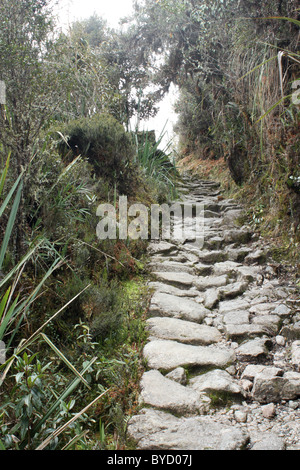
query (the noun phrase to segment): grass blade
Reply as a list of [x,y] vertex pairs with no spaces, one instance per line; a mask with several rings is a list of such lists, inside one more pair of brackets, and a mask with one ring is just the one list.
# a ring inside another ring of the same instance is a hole
[[49,444],[53,439],[57,437],[63,432],[75,421],[82,415],[88,411],[90,407],[91,407],[99,401],[109,390],[106,390],[88,405],[84,408],[78,413],[74,416],[66,423],[58,429],[39,445],[36,450],[42,450],[49,445]]
[[13,229],[19,206],[23,187],[23,183],[21,182],[15,199],[13,205],[8,222],[3,241],[1,246],[0,257],[0,270],[1,270],[6,252],[10,237]]
[[90,387],[86,380],[84,378],[77,370],[68,360],[63,354],[51,341],[45,334],[41,333],[41,336],[46,342],[50,347],[57,355],[69,368],[85,385],[87,387],[90,389]]

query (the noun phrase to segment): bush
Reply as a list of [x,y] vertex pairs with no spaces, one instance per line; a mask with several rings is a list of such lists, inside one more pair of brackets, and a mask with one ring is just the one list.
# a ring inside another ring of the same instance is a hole
[[64,161],[69,164],[75,157],[79,155],[87,157],[94,170],[96,176],[100,177],[114,185],[116,185],[119,191],[125,194],[128,189],[129,182],[134,172],[133,156],[135,151],[130,136],[116,119],[110,115],[106,114],[102,114],[87,118],[83,118],[72,121],[67,124],[60,130],[66,137],[69,147],[67,147],[66,142],[62,141],[59,145],[59,149]]

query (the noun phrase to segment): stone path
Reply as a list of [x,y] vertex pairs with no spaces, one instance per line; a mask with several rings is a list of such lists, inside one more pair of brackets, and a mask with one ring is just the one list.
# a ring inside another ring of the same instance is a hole
[[185,178],[180,185],[183,203],[194,205],[202,202],[205,206],[204,220],[205,232],[204,245],[201,249],[188,238],[179,242],[162,241],[150,245],[153,294],[147,324],[150,339],[143,352],[148,367],[141,381],[141,411],[129,421],[128,436],[136,441],[138,450],[236,450],[240,449],[263,450],[300,450],[300,304],[292,287],[277,278],[274,266],[267,258],[267,253],[248,227],[239,227],[236,222],[244,210],[233,201],[223,199],[219,184]]

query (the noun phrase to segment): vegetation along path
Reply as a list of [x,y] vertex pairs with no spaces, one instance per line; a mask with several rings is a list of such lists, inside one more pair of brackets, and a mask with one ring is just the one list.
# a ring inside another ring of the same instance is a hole
[[149,248],[151,255],[151,270],[155,279],[150,284],[153,290],[147,323],[150,338],[143,351],[148,370],[142,376],[140,397],[141,411],[129,421],[128,435],[137,442],[137,448],[145,450],[236,450],[241,449],[270,450],[299,449],[300,423],[300,337],[300,320],[299,307],[292,286],[277,276],[276,267],[268,257],[267,249],[263,249],[261,240],[246,226],[238,225],[244,210],[232,200],[223,199],[218,183],[195,180],[185,176],[180,184],[181,200],[189,204],[205,203],[205,242],[202,250],[189,241],[152,243]]

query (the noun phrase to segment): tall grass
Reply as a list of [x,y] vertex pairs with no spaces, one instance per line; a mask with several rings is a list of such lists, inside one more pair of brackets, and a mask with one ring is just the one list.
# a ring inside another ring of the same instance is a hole
[[[23,324],[30,312],[30,307],[42,294],[46,282],[54,272],[64,264],[64,260],[59,256],[48,269],[38,284],[26,295],[22,297],[21,280],[26,264],[46,241],[40,238],[29,250],[19,263],[3,276],[0,282],[0,340],[5,342],[7,357],[4,364],[0,365],[0,385],[2,389],[6,382],[13,380],[12,369],[16,368],[18,372],[15,376],[16,384],[13,388],[11,398],[0,405],[0,417],[4,418],[7,414],[9,409],[14,411],[16,423],[10,432],[6,431],[6,439],[0,442],[0,449],[5,450],[7,446],[11,448],[13,436],[16,442],[16,449],[30,449],[37,445],[39,449],[43,449],[57,441],[58,436],[67,430],[100,399],[105,395],[105,391],[64,424],[55,430],[56,425],[61,421],[59,409],[68,397],[82,384],[90,390],[90,386],[84,376],[90,369],[97,358],[86,361],[81,372],[74,366],[44,332],[46,326],[56,318],[90,286],[88,286],[61,308],[47,321],[42,325],[27,339],[23,332]],[[35,366],[36,355],[30,356],[30,350],[35,343],[39,348],[41,343],[45,344],[75,377],[66,385],[62,394],[57,393],[53,390],[51,398],[41,385],[45,377],[46,370],[51,367],[51,363],[43,367],[37,362]],[[15,225],[23,187],[23,172],[13,185],[0,207],[0,215],[9,210],[8,220],[0,250],[0,269],[2,268],[12,232]],[[3,193],[9,167],[10,159],[9,155],[0,179],[0,198]],[[83,436],[75,434],[71,440],[72,445]],[[47,409],[42,406],[42,400],[47,400],[48,404]],[[48,427],[47,437],[45,440],[45,431]]]

